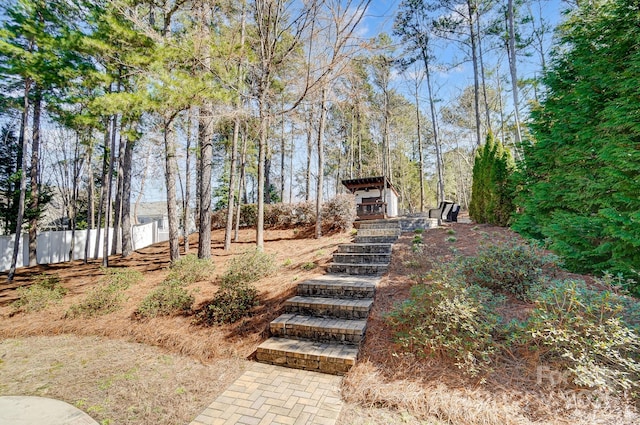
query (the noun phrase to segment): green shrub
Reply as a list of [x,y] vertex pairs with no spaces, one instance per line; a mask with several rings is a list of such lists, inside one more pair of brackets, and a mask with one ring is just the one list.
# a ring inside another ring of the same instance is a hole
[[454,236],[450,236],[446,238],[447,243],[448,242],[451,242],[452,243],[457,241],[457,238]]
[[588,289],[583,281],[565,280],[542,289],[536,293],[535,309],[516,333],[518,343],[529,349],[536,349],[544,360],[565,366],[574,375],[574,381],[577,385],[614,391],[629,390],[636,393],[640,385],[640,338],[636,332],[625,324],[621,317],[628,308],[624,298],[609,291],[599,291]]
[[357,216],[357,211],[355,199],[355,196],[351,194],[341,194],[328,201],[323,205],[322,212],[322,218],[323,230],[330,231],[350,231]]
[[499,317],[493,312],[497,303],[501,302],[501,298],[496,297],[487,289],[473,284],[467,285],[457,264],[440,266],[425,277],[429,282],[415,284],[411,289],[410,299],[395,308],[387,317],[388,324],[396,328],[397,342],[405,349],[419,355],[451,360],[465,373],[474,376],[488,369],[492,355],[495,350],[492,334],[499,323]]
[[136,315],[140,317],[151,317],[164,316],[186,312],[190,311],[195,300],[194,296],[183,287],[183,282],[173,280],[169,280],[164,282],[152,292],[146,296],[136,311]]
[[175,263],[171,266],[170,271],[166,279],[168,281],[180,282],[185,285],[204,280],[211,277],[211,276],[215,270],[215,266],[210,259],[200,259],[194,254],[189,254],[182,257]]
[[102,269],[105,274],[100,280],[97,285],[88,292],[82,301],[71,306],[67,313],[67,317],[74,317],[79,316],[88,317],[107,314],[119,310],[126,298],[124,291],[132,285],[138,283],[142,278],[142,274],[136,270],[125,268],[109,268],[107,269]]
[[59,276],[42,274],[37,276],[32,279],[33,283],[29,286],[25,286],[21,287],[16,290],[18,298],[12,305],[15,311],[30,312],[39,311],[44,309],[48,306],[61,300],[68,291],[60,285],[60,280]]
[[482,248],[475,257],[470,257],[465,260],[463,267],[463,272],[468,283],[475,284],[497,291],[502,291],[510,293],[522,300],[528,299],[529,290],[536,285],[543,283],[544,279],[543,267],[557,264],[557,257],[545,253],[541,250],[532,246],[515,243],[501,243]]
[[210,326],[215,324],[228,323],[233,323],[248,315],[251,309],[258,304],[258,292],[254,285],[243,283],[239,283],[234,285],[230,285],[226,284],[222,285],[211,301],[205,304],[202,308],[196,315],[196,322]]
[[239,256],[232,259],[227,270],[221,278],[222,286],[233,286],[237,284],[247,283],[251,283],[256,281],[263,277],[271,275],[277,268],[274,256],[266,253],[260,249],[252,249]]
[[424,233],[424,229],[422,228],[418,228],[414,230],[414,233],[419,235]]

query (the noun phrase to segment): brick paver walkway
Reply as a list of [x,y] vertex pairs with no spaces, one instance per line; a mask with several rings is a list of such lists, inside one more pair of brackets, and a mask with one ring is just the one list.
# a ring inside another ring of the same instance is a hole
[[225,391],[203,412],[189,425],[225,425],[238,424],[255,425],[259,424],[290,425],[304,424],[315,425],[334,425],[342,407],[340,392],[341,377],[336,376],[252,362],[247,371]]

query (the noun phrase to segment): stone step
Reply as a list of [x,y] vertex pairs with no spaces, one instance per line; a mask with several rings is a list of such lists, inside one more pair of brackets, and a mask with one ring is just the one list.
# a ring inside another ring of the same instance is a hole
[[398,236],[402,233],[400,227],[392,229],[387,228],[377,229],[359,229],[356,236]]
[[370,244],[360,244],[352,243],[350,244],[342,244],[338,246],[337,253],[370,253],[374,254],[381,253],[391,253],[392,249],[392,243]]
[[258,346],[256,353],[257,361],[281,366],[339,375],[343,375],[355,364],[358,354],[358,347],[342,344],[331,344],[272,337],[268,339]]
[[359,275],[367,275],[378,276],[383,274],[387,272],[388,268],[388,263],[376,264],[359,264],[337,263],[331,263],[327,268],[328,273],[338,274]]
[[373,264],[389,264],[391,256],[391,253],[333,253],[333,260],[335,263],[354,264],[360,264],[364,265]]
[[399,236],[362,236],[356,235],[353,241],[357,244],[391,244],[395,243]]
[[340,299],[324,297],[315,297],[295,296],[284,302],[286,313],[305,315],[319,317],[327,317],[343,319],[367,319],[370,309],[373,303],[373,299]]
[[400,223],[397,221],[382,220],[380,221],[368,221],[360,222],[357,226],[358,229],[393,229],[400,228]]
[[312,340],[317,342],[358,345],[363,341],[367,322],[364,320],[351,320],[306,316],[294,314],[283,314],[270,323],[270,331],[272,336],[282,338]]
[[297,291],[298,295],[303,296],[310,296],[332,298],[350,298],[355,299],[370,298],[374,298],[376,284],[379,278],[352,276],[341,276],[327,275],[324,277],[306,281],[298,284]]

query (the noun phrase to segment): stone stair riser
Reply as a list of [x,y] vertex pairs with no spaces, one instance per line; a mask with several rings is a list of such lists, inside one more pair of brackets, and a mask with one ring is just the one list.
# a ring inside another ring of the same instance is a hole
[[386,222],[379,222],[373,221],[375,222],[360,222],[357,226],[358,230],[363,229],[396,229],[401,227],[400,223],[396,221],[392,222],[384,221]]
[[329,328],[291,325],[287,324],[276,324],[272,323],[270,326],[271,335],[282,338],[288,338],[317,341],[317,342],[343,344],[358,345],[364,340],[364,328],[360,331],[344,330],[337,330]]
[[363,254],[355,253],[337,253],[333,255],[333,260],[335,263],[356,264],[388,264],[390,260],[390,253],[384,254],[373,254],[367,253]]
[[369,316],[370,307],[359,307],[323,304],[287,304],[285,304],[285,313],[304,315],[318,317],[329,317],[343,319],[365,319]]
[[382,244],[380,243],[390,244],[395,243],[398,238],[397,236],[356,236],[353,241],[357,244]]
[[266,341],[257,348],[256,355],[258,361],[288,367],[315,371],[332,374],[343,375],[354,365],[357,358],[358,348],[353,346],[340,344],[326,344],[275,338]]
[[366,275],[377,276],[386,273],[388,269],[388,265],[384,264],[355,264],[335,263],[329,265],[327,269],[329,273],[341,274],[358,275]]
[[391,253],[392,249],[392,244],[388,243],[386,244],[344,244],[338,246],[337,253],[361,253],[382,254]]
[[343,298],[356,299],[373,298],[375,293],[375,287],[353,287],[340,285],[310,284],[302,283],[298,285],[297,294],[303,296],[310,296],[334,298]]

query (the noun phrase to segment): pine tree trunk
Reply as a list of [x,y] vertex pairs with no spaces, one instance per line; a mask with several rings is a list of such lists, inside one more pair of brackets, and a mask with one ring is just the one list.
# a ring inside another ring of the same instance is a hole
[[110,120],[106,118],[105,123],[104,146],[103,165],[100,182],[101,182],[101,192],[98,207],[98,212],[96,226],[96,236],[94,258],[95,259],[99,258],[100,243],[102,220],[102,216],[107,196],[107,176],[109,148],[109,140],[111,139],[110,132]]
[[[118,116],[114,115],[112,120],[111,137],[111,142],[109,162],[106,187],[107,187],[106,193],[104,229],[103,250],[102,264],[104,268],[109,266],[109,230],[111,222],[112,202],[112,192],[116,144],[116,132],[118,124]],[[114,232],[116,231],[114,227]]]
[[422,140],[421,116],[419,106],[419,83],[416,78],[415,95],[416,123],[417,123],[417,137],[419,165],[420,194],[420,212],[424,212],[424,198],[425,194],[424,187],[424,164]]
[[233,223],[235,203],[235,197],[237,165],[237,149],[240,125],[240,118],[236,116],[234,123],[234,127],[232,140],[230,164],[229,189],[228,199],[227,218],[225,232],[224,250],[228,252],[231,248],[231,240],[233,227]]
[[87,150],[87,165],[88,187],[87,221],[87,235],[85,243],[85,249],[83,263],[87,264],[90,254],[90,233],[95,227],[95,206],[94,197],[95,193],[93,170],[92,160],[93,148],[93,144],[90,143]]
[[306,165],[305,184],[305,201],[310,201],[311,175],[311,161],[313,144],[312,143],[313,139],[312,132],[312,109],[309,113],[309,117],[307,121],[307,139],[306,143],[307,149]]
[[21,160],[18,166],[21,167],[20,176],[20,191],[18,205],[14,243],[11,263],[7,279],[10,283],[14,278],[17,266],[17,259],[20,252],[20,244],[25,205],[26,179],[27,160],[26,162],[27,142],[26,132],[29,107],[29,98],[32,82],[28,77],[24,82],[24,95],[19,145],[21,146]]
[[211,258],[211,206],[212,188],[211,188],[213,152],[211,126],[211,112],[209,108],[203,106],[200,111],[199,126],[200,165],[199,182],[198,180],[200,205],[199,214],[199,239],[198,258],[203,259]]
[[327,93],[326,88],[323,87],[321,94],[320,110],[320,114],[317,145],[318,151],[318,174],[316,200],[316,215],[315,238],[318,239],[322,237],[322,211],[323,195],[324,173],[324,138],[326,114],[326,103]]
[[474,79],[474,108],[476,127],[476,136],[477,138],[476,143],[478,147],[481,145],[481,126],[479,94],[480,89],[479,85],[479,72],[477,48],[477,43],[478,41],[474,23],[474,17],[476,14],[477,5],[473,2],[476,0],[467,0],[468,18],[470,40]]
[[242,136],[242,151],[240,161],[240,176],[238,184],[238,204],[236,214],[235,228],[234,241],[239,243],[239,231],[241,216],[241,210],[242,200],[246,205],[247,201],[246,191],[244,192],[244,196],[240,196],[246,188],[246,155],[247,147],[246,132]]
[[183,253],[188,254],[190,248],[189,241],[189,234],[190,228],[189,223],[191,215],[190,206],[191,178],[190,179],[191,167],[191,145],[192,115],[192,111],[190,108],[187,112],[188,116],[187,125],[186,147],[185,168],[185,193],[183,199],[183,222],[184,244]]
[[521,134],[519,110],[519,95],[517,82],[516,53],[515,36],[514,13],[514,9],[513,0],[508,0],[508,7],[507,16],[509,37],[508,46],[508,56],[513,98],[516,129],[516,134],[515,134],[517,150],[519,148],[521,141]]
[[126,141],[120,133],[119,140],[119,144],[117,152],[118,162],[117,180],[114,207],[113,234],[112,241],[111,255],[116,255],[118,251],[122,252],[122,237],[123,191],[124,153]]
[[122,192],[122,257],[128,257],[133,251],[132,236],[131,213],[131,191],[132,169],[132,164],[133,150],[135,145],[134,141],[127,138],[123,158]]
[[170,120],[165,120],[164,127],[165,166],[165,180],[167,195],[168,227],[169,225],[169,245],[170,263],[175,263],[180,258],[179,247],[179,232],[176,189],[177,166],[176,159],[176,148],[173,139],[173,132],[172,125]]
[[29,267],[37,266],[37,234],[39,213],[38,212],[39,208],[40,186],[39,165],[40,143],[41,139],[40,134],[40,127],[42,103],[42,93],[36,85],[35,90],[34,102],[33,127],[30,178],[31,184],[31,200],[29,208],[31,212],[32,216],[29,223]]
[[426,46],[422,51],[423,60],[425,68],[425,74],[427,82],[430,110],[432,120],[434,145],[436,150],[436,165],[438,182],[437,186],[438,202],[444,201],[444,175],[442,155],[438,132],[436,111],[435,110],[435,102],[433,96],[433,92],[431,80],[431,75],[429,67],[429,62],[426,49]]

